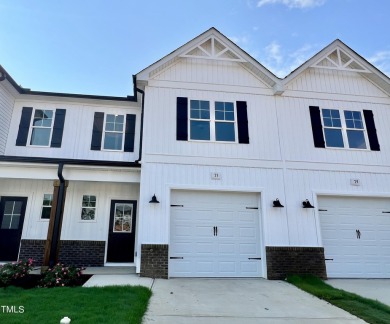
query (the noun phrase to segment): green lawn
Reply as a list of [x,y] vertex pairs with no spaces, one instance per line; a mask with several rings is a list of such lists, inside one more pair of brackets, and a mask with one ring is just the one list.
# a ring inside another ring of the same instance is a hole
[[[143,287],[121,286],[81,288],[83,287],[41,288],[35,288],[26,290],[10,286],[5,289],[0,287],[0,323],[13,323],[17,324],[26,323],[59,323],[63,317],[68,316],[71,320],[71,324],[112,323],[118,324],[127,323],[141,323],[144,314],[146,310],[151,293],[150,289]],[[11,306],[15,306],[14,308],[18,311],[22,305],[23,312],[9,312]],[[8,312],[4,306],[8,306]]]
[[316,296],[321,299],[325,300],[334,305],[364,320],[369,323],[382,324],[380,323],[386,324],[390,323],[390,307],[386,305],[376,301],[358,296],[358,295],[334,288],[327,284],[319,278],[311,276],[298,276],[294,275],[288,277],[287,281],[301,289]]

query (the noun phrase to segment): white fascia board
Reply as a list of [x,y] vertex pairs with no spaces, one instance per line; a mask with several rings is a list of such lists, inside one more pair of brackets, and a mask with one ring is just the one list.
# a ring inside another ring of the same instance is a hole
[[[64,165],[63,175],[65,180],[74,181],[112,182],[125,183],[140,183],[140,168],[107,167],[103,166],[92,166]],[[6,162],[0,164],[0,178],[17,179],[53,180],[58,180],[57,170],[58,172],[58,165],[54,164],[36,164],[28,163],[18,164]]]
[[213,36],[222,44],[227,47],[231,49],[242,57],[246,62],[251,64],[258,70],[269,78],[275,83],[269,85],[271,89],[275,84],[280,83],[280,79],[268,70],[257,61],[238,46],[233,42],[214,28],[211,29],[196,37],[182,46],[178,48],[166,56],[152,64],[143,70],[137,73],[137,81],[148,81],[152,72],[165,64],[170,63],[175,63],[179,57],[194,47],[203,43],[209,38]]
[[367,71],[356,72],[367,79],[379,88],[386,93],[390,95],[389,91],[370,79],[369,77],[370,73],[375,75],[388,84],[390,89],[390,79],[379,70],[372,64],[349,47],[338,39],[337,39],[313,56],[283,79],[282,83],[284,87],[298,77],[303,73],[309,68],[318,62],[325,58],[335,50],[339,48],[350,56]]

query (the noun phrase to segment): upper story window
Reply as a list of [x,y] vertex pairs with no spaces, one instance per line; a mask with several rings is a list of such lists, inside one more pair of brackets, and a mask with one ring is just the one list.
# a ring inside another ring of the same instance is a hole
[[103,142],[104,140],[103,148],[107,150],[123,150],[124,122],[124,115],[107,114],[106,116],[104,136]]
[[49,146],[55,148],[60,148],[62,144],[62,140],[65,121],[66,111],[65,109],[34,109],[31,107],[23,107],[16,141],[16,146],[26,146],[28,144],[32,146]]
[[128,152],[134,152],[136,118],[136,114],[128,114],[124,115],[116,114],[106,114],[102,112],[95,112],[94,114],[91,144],[91,150],[99,151],[102,150],[108,150]]
[[212,106],[211,106],[209,101],[195,100],[190,100],[190,139],[193,140],[218,141],[229,142],[236,142],[236,129],[234,103],[230,102],[214,102]]
[[35,109],[34,116],[31,128],[32,128],[31,133],[30,145],[47,146],[49,145],[51,136],[53,121],[53,110],[47,110]]
[[344,147],[358,149],[367,149],[364,123],[362,117],[362,113],[359,111],[353,111],[347,110],[341,111],[334,109],[322,109],[322,115],[324,127],[325,142],[327,147],[337,147],[342,148]]
[[360,110],[362,111],[332,109],[322,108],[315,106],[310,106],[309,109],[314,145],[315,147],[320,148],[330,147],[337,148],[346,148],[376,151],[380,151],[380,147],[379,143],[372,110]]
[[249,144],[248,116],[247,111],[247,105],[246,101],[227,102],[217,101],[213,102],[202,100],[190,100],[186,97],[176,97],[176,140],[180,141],[197,140],[201,141],[230,142],[244,144]]

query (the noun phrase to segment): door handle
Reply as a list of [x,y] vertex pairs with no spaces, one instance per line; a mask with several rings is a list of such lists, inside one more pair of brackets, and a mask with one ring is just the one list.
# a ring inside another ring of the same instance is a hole
[[361,233],[359,229],[356,230],[357,239],[360,239],[361,235]]
[[216,225],[216,236],[218,236],[218,227]]
[[213,230],[213,236],[216,236],[216,228],[214,225]]

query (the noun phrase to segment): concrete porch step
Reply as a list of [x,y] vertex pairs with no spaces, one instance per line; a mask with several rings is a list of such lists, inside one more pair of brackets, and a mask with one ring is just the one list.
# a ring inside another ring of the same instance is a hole
[[103,267],[86,267],[86,268],[83,272],[83,274],[90,274],[97,275],[95,274],[102,275],[119,275],[136,274],[136,267],[134,266],[105,266]]

